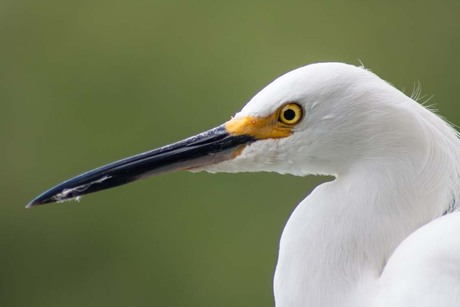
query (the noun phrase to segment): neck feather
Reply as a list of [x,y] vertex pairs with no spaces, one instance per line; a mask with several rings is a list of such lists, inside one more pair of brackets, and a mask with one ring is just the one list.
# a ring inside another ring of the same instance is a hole
[[[386,262],[400,242],[421,226],[438,217],[446,211],[452,199],[452,175],[444,169],[431,169],[432,156],[427,162],[425,155],[414,154],[398,158],[365,162],[345,175],[340,176],[334,181],[319,186],[295,209],[284,230],[281,240],[279,258],[275,276],[275,297],[277,307],[296,306],[370,306],[373,297],[378,285],[378,279],[385,266]],[[428,177],[437,178],[438,183],[427,187]]]

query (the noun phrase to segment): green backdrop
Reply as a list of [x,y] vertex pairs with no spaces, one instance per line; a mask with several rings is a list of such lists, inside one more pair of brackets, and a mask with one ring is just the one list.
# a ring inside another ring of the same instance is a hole
[[379,75],[410,95],[415,84],[422,83],[422,90],[450,121],[460,124],[460,102],[458,98],[460,62],[460,1],[205,1],[137,0],[125,1],[103,0],[64,1],[60,0],[0,0],[0,187],[0,306],[70,307],[91,306],[232,306],[273,306],[272,280],[281,230],[294,206],[316,185],[329,178],[299,178],[274,174],[207,174],[175,173],[85,197],[80,201],[25,210],[24,205],[39,193],[68,178],[105,163],[181,139],[224,122],[269,81],[289,70],[308,63],[322,61],[341,61],[359,65],[360,61]]

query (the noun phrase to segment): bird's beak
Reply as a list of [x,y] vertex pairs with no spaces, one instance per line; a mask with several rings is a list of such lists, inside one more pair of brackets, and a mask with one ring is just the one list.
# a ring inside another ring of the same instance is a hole
[[244,146],[256,140],[256,138],[244,132],[235,133],[234,124],[230,130],[226,124],[176,143],[143,153],[97,168],[66,181],[43,193],[29,203],[27,207],[68,200],[87,194],[119,186],[150,176],[177,170],[190,170],[229,160],[239,155]]

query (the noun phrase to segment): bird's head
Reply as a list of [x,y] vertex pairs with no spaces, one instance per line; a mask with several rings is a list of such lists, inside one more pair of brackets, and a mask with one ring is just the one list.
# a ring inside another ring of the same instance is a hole
[[248,102],[241,111],[223,125],[182,141],[106,165],[73,178],[53,188],[34,199],[28,206],[57,202],[78,197],[82,195],[118,186],[152,175],[177,170],[207,171],[214,172],[270,171],[297,175],[316,174],[338,174],[351,165],[360,157],[371,151],[377,153],[385,146],[384,134],[378,132],[383,130],[400,129],[392,118],[402,107],[388,106],[386,96],[399,95],[399,92],[372,73],[362,68],[340,63],[320,63],[306,66],[290,72],[280,77],[263,89]]
[[345,172],[357,162],[369,157],[376,157],[389,151],[388,146],[398,144],[405,146],[414,139],[414,131],[407,131],[411,124],[410,99],[374,74],[364,68],[340,63],[318,63],[299,68],[283,75],[264,88],[249,101],[240,112],[224,125],[228,134],[236,136],[247,135],[253,139],[234,154],[233,158],[221,163],[204,166],[203,169],[213,172],[269,171],[285,174],[301,175],[316,174],[335,175]]

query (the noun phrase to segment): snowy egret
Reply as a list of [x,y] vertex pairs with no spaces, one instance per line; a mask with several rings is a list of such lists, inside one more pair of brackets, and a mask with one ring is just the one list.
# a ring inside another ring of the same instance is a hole
[[95,169],[60,184],[31,201],[27,207],[76,198],[82,195],[125,184],[148,176],[175,170],[185,170],[217,172],[268,171],[296,175],[323,174],[335,176],[335,180],[318,186],[293,212],[282,234],[274,282],[276,307],[331,306],[351,307],[460,306],[460,212],[460,142],[456,131],[443,120],[365,68],[339,63],[318,63],[299,68],[278,78],[252,98],[243,109],[223,125],[185,140]]

